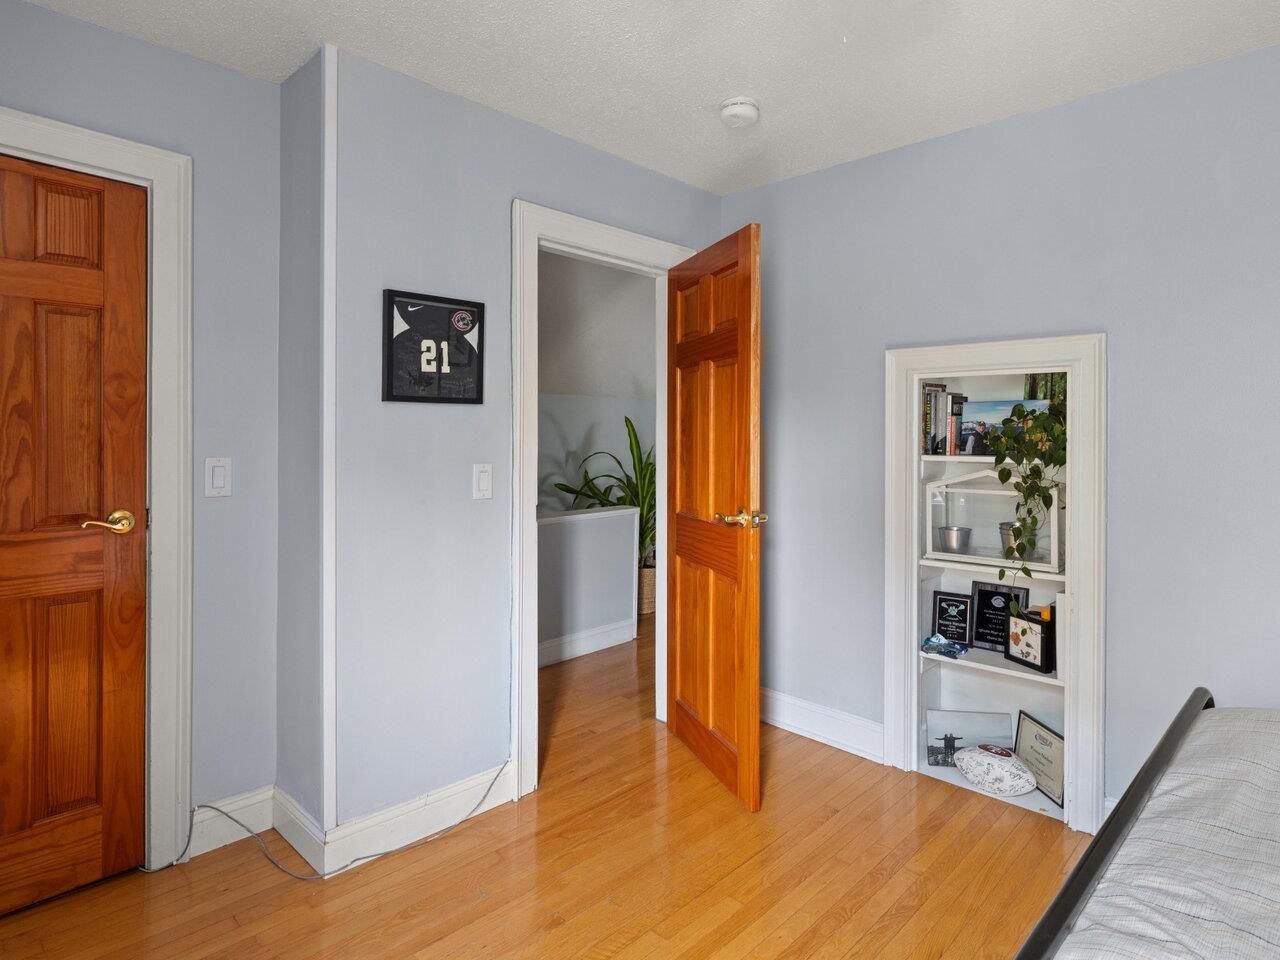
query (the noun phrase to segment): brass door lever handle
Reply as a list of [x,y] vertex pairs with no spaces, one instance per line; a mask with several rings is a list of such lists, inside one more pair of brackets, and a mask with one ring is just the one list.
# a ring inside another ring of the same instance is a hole
[[724,515],[720,513],[715,513],[714,516],[716,520],[727,525],[745,527],[751,522],[751,517],[741,507],[737,515]]
[[758,511],[753,511],[749,514],[741,507],[737,515],[724,515],[719,513],[713,514],[716,520],[727,525],[757,528],[768,521],[768,514]]
[[102,527],[116,534],[126,534],[133,530],[136,522],[134,515],[127,510],[117,509],[110,514],[105,521],[93,520],[84,521],[81,525],[82,530],[91,527]]

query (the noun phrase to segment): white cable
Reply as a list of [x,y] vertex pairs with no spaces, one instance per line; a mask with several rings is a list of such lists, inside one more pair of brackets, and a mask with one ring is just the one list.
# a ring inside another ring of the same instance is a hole
[[261,837],[235,816],[211,804],[196,804],[190,811],[188,836],[181,853],[170,863],[156,869],[139,868],[141,872],[152,873],[179,864],[190,848],[194,830],[194,817],[197,810],[206,809],[216,812],[234,823],[255,840],[268,861],[283,873],[298,880],[311,881],[326,879],[365,861],[415,848],[449,833],[462,823],[475,815],[488,798],[510,761],[508,759],[498,770],[482,796],[466,815],[454,823],[434,833],[404,845],[358,857],[325,873],[300,874],[287,867],[273,855]]

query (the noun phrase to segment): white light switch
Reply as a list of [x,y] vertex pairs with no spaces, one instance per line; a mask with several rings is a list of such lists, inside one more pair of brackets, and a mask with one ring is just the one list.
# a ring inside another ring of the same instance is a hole
[[205,497],[228,497],[232,495],[232,458],[205,458]]
[[492,463],[478,463],[473,465],[472,499],[492,499]]

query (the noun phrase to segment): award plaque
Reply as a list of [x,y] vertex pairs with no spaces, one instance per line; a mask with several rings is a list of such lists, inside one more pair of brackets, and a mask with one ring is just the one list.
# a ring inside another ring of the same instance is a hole
[[1035,776],[1038,790],[1060,807],[1064,805],[1065,746],[1063,737],[1024,711],[1019,711],[1014,751],[1015,755],[1025,763]]
[[1004,653],[1007,648],[1011,610],[1009,602],[1016,600],[1021,610],[1025,610],[1029,601],[1029,588],[975,581],[972,586],[971,627],[970,642],[973,647]]
[[951,641],[967,645],[970,641],[970,631],[972,599],[970,595],[938,591],[933,591],[933,610],[932,631]]

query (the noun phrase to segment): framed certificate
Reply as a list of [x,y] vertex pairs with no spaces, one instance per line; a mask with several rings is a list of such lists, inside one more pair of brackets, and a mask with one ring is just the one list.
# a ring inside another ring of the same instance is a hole
[[1020,709],[1017,723],[1014,752],[1035,775],[1038,790],[1061,808],[1064,804],[1065,745],[1063,736]]
[[939,591],[933,591],[932,634],[939,634],[948,640],[968,645],[971,620],[970,614],[972,599],[969,595]]

